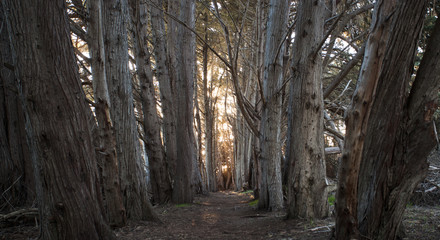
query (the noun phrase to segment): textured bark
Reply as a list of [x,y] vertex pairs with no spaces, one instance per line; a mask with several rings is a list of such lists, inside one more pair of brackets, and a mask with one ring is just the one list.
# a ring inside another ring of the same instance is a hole
[[261,174],[260,193],[258,205],[259,209],[265,209],[276,210],[283,208],[282,180],[281,175],[281,145],[280,136],[282,104],[281,100],[281,87],[283,79],[283,47],[278,51],[279,46],[282,42],[286,31],[287,20],[289,9],[289,1],[285,0],[271,0],[269,4],[269,14],[268,18],[264,62],[263,95],[264,97],[260,127],[260,152],[259,159],[261,166]]
[[[22,83],[24,96],[20,98],[27,119],[26,128],[29,143],[33,152],[33,164],[35,172],[42,239],[115,239],[114,235],[106,224],[101,214],[98,204],[96,174],[96,156],[93,148],[89,122],[88,107],[81,87],[73,51],[64,1],[14,1],[2,1],[4,7],[10,11],[8,28],[17,58],[13,64],[18,78]],[[40,14],[52,17],[43,19]],[[21,89],[19,84],[19,94]]]
[[132,16],[135,27],[133,39],[135,46],[135,55],[137,70],[137,75],[141,85],[141,95],[143,114],[143,122],[145,143],[145,147],[148,157],[150,173],[150,183],[152,190],[152,195],[154,203],[165,203],[171,199],[172,190],[161,139],[160,130],[160,123],[156,105],[155,89],[153,83],[153,75],[151,69],[150,55],[148,47],[148,36],[147,21],[148,19],[146,5],[146,1],[142,1],[130,0],[133,16]]
[[[154,47],[154,55],[156,62],[156,74],[159,84],[162,114],[163,114],[163,134],[166,158],[171,179],[173,180],[176,172],[177,151],[176,134],[176,114],[175,101],[176,97],[175,90],[175,49],[175,39],[177,35],[175,32],[175,22],[169,18],[168,23],[168,32],[166,36],[163,12],[159,9],[153,7],[151,10],[151,18],[152,32]],[[170,14],[176,14],[173,10],[176,4],[179,4],[175,1],[170,1],[168,4]],[[163,3],[163,0],[151,0],[158,7],[162,7]]]
[[205,165],[203,161],[203,155],[202,153],[203,149],[202,144],[203,146],[202,139],[202,129],[200,113],[200,107],[198,99],[198,83],[195,84],[194,103],[196,108],[195,111],[196,111],[195,116],[196,127],[197,137],[197,163],[200,170],[201,177],[204,191],[205,193],[208,191],[206,171]]
[[432,123],[432,116],[437,107],[438,89],[440,85],[439,75],[440,71],[439,62],[440,48],[438,44],[440,37],[440,27],[437,22],[409,95],[407,91],[413,70],[414,56],[426,9],[427,0],[422,2],[410,1],[406,2],[396,1],[377,1],[375,8],[371,33],[366,46],[364,61],[352,105],[347,116],[347,136],[339,173],[340,177],[337,196],[337,205],[336,238],[343,239],[362,237],[372,239],[395,239],[407,203],[414,189],[425,175],[428,167],[426,157],[435,145],[435,138]]
[[104,30],[104,41],[106,44],[106,73],[111,103],[110,112],[114,125],[116,140],[116,147],[119,164],[119,172],[121,188],[125,208],[127,212],[127,218],[134,220],[150,220],[155,218],[151,205],[148,198],[146,181],[145,176],[145,166],[144,161],[141,155],[140,147],[133,104],[133,95],[130,75],[128,65],[129,59],[127,37],[128,5],[127,0],[113,0],[109,1],[103,1]]
[[[195,187],[192,183],[194,171],[195,146],[194,130],[193,125],[193,100],[195,56],[195,37],[190,31],[180,24],[178,27],[178,39],[180,40],[181,46],[177,53],[177,61],[180,63],[177,69],[176,87],[177,93],[176,101],[177,109],[177,119],[179,119],[176,124],[176,142],[178,142],[177,149],[177,157],[176,170],[173,189],[173,202],[178,203],[189,203],[193,201]],[[195,22],[195,4],[194,0],[183,0],[180,4],[180,20],[193,29]]]
[[311,1],[301,0],[298,7],[297,24],[293,52],[292,70],[291,74],[292,78],[290,91],[288,151],[289,172],[288,181],[288,217],[315,218],[321,218],[328,216],[328,207],[325,175],[323,125],[323,101],[321,84],[322,72],[322,60],[320,54],[320,43],[323,37],[324,15],[325,10],[324,1]]
[[108,223],[113,227],[120,227],[125,225],[126,221],[126,215],[120,188],[118,162],[116,151],[116,142],[113,124],[110,115],[110,100],[107,83],[105,65],[105,51],[103,34],[102,13],[102,5],[101,0],[90,0],[88,4],[90,16],[89,20],[88,37],[88,45],[91,57],[91,62],[96,120],[98,124],[97,130],[98,136],[97,157],[100,169],[104,215]]
[[[214,124],[213,111],[212,104],[211,91],[208,91],[208,47],[206,43],[205,43],[202,50],[203,56],[203,86],[204,102],[205,136],[205,150],[206,154],[205,159],[206,166],[207,180],[208,191],[217,191],[217,184],[215,176],[214,165],[215,158],[212,157],[214,156],[213,149],[213,130]],[[205,16],[205,42],[208,38],[207,33],[207,16]]]
[[12,50],[10,44],[8,30],[6,26],[6,19],[3,5],[0,4],[0,26],[4,26],[0,33],[0,131],[0,191],[2,195],[0,202],[0,211],[8,211],[24,205],[30,205],[35,199],[35,191],[32,166],[27,143],[26,144],[25,121],[22,108],[20,104],[13,65]]

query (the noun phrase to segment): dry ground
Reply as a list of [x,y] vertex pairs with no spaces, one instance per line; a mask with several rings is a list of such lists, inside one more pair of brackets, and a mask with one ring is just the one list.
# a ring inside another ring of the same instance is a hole
[[[333,218],[315,221],[307,220],[285,220],[284,212],[273,212],[257,211],[252,196],[248,193],[226,192],[216,192],[209,195],[197,197],[194,204],[188,205],[173,205],[161,206],[156,208],[165,224],[138,223],[132,224],[115,232],[120,240],[136,239],[254,239],[299,239],[310,240],[329,239],[334,222]],[[406,235],[405,239],[429,240],[440,239],[440,207],[425,207],[409,206],[404,219],[404,223]]]
[[[296,239],[314,240],[328,239],[334,222],[332,218],[317,221],[305,220],[285,220],[284,212],[273,212],[257,211],[251,193],[226,192],[218,192],[203,196],[197,196],[193,204],[181,205],[175,205],[171,204],[155,207],[164,224],[145,222],[133,222],[123,228],[115,230],[116,237],[121,240],[168,239]],[[409,206],[405,216],[404,223],[406,227],[406,239],[416,239],[420,240],[431,239],[440,239],[440,207],[425,207]],[[21,225],[0,229],[0,239],[35,239],[39,236],[36,227]]]

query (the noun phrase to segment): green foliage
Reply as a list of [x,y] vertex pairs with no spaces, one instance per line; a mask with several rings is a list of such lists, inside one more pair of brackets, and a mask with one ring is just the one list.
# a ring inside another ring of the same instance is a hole
[[178,207],[186,207],[190,206],[190,204],[184,203],[182,204],[178,204],[174,206]]
[[254,206],[258,205],[258,201],[260,200],[257,199],[255,200],[254,200],[250,202],[249,201],[249,206]]
[[328,197],[328,201],[330,205],[330,206],[334,206],[335,202],[335,195],[331,195]]

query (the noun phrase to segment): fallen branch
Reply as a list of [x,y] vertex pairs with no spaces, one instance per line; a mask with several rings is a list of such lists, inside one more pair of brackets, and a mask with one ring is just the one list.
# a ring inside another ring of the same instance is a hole
[[0,223],[7,222],[11,223],[15,223],[20,221],[24,219],[29,220],[34,220],[36,216],[37,217],[39,213],[37,208],[30,208],[26,209],[21,209],[4,215],[0,214]]
[[309,230],[312,231],[316,231],[322,229],[327,229],[323,232],[328,232],[332,230],[330,229],[336,225],[332,224],[329,224],[331,225],[316,227]]

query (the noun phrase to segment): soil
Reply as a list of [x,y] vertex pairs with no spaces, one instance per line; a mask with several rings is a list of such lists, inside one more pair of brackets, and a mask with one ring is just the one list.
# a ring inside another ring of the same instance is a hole
[[171,205],[161,206],[156,208],[164,223],[162,224],[132,224],[115,232],[120,239],[126,240],[131,239],[250,239],[328,239],[334,223],[332,219],[328,219],[315,221],[307,220],[285,220],[285,211],[276,212],[258,211],[256,208],[256,201],[254,201],[251,193],[247,192],[241,193],[229,191],[211,193],[207,196],[197,196],[193,204],[189,205]]
[[[329,239],[334,222],[332,217],[321,220],[285,220],[285,211],[275,212],[258,211],[251,192],[239,192],[226,191],[197,196],[193,204],[186,204],[178,205],[168,204],[155,207],[163,223],[143,222],[131,222],[126,227],[115,230],[116,237],[121,240],[168,239],[287,239],[291,240],[296,239],[314,240]],[[405,214],[404,223],[406,235],[405,239],[440,239],[440,207],[430,206],[425,207],[415,206],[409,206]],[[0,229],[0,239],[35,239],[39,236],[36,226],[19,225]]]

